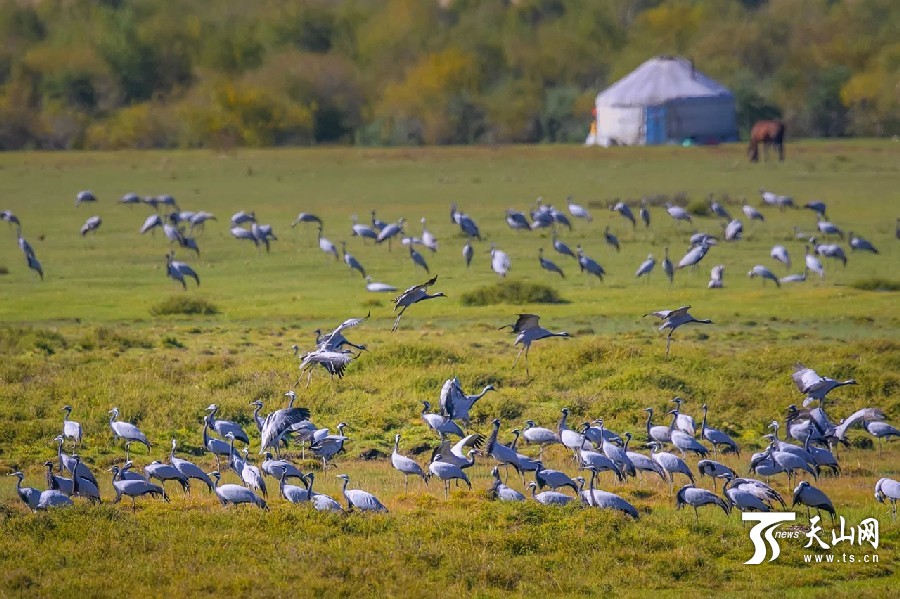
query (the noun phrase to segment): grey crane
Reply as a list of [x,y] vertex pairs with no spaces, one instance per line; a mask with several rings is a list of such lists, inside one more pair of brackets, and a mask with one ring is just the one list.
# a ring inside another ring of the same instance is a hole
[[[709,451],[692,436],[677,428],[673,428],[670,433],[671,442],[681,453],[683,458],[686,451],[697,453],[700,457],[705,457]],[[669,412],[675,419],[679,414],[678,409]]]
[[366,273],[364,268],[356,258],[351,254],[347,252],[346,247],[346,242],[341,240],[341,245],[342,249],[343,259],[345,263],[351,270],[355,270],[359,272],[364,279],[366,277]]
[[[612,472],[618,481],[623,481],[626,477],[612,459],[603,454],[593,450],[589,450],[582,448],[577,450],[579,460],[579,469],[594,469],[599,472]],[[588,427],[588,423],[585,423],[584,427]]]
[[424,257],[410,245],[409,248],[409,255],[414,265],[417,265],[421,267],[426,270],[426,273],[430,274],[430,270]]
[[614,234],[610,232],[609,226],[607,226],[604,231],[604,238],[607,244],[614,248],[618,253],[620,250],[620,244],[618,238]]
[[467,240],[465,245],[464,245],[462,250],[462,254],[465,260],[467,268],[469,267],[472,259],[474,255],[474,249],[471,244],[469,240]]
[[565,278],[564,272],[553,262],[551,260],[544,258],[544,250],[542,246],[539,250],[539,263],[542,268],[550,272],[559,274],[563,278]]
[[265,500],[260,497],[250,489],[236,484],[220,484],[221,475],[218,471],[214,471],[208,474],[215,479],[215,485],[214,490],[222,505],[252,504],[268,512],[268,507]]
[[89,190],[84,190],[76,193],[75,204],[76,207],[82,203],[95,202],[97,201],[97,198],[93,192]]
[[473,395],[469,395],[464,392],[457,376],[446,380],[442,387],[440,398],[440,408],[442,413],[452,419],[461,420],[468,427],[470,423],[469,411],[479,399],[480,399],[487,393],[495,390],[494,386],[490,384],[484,386],[481,392]]
[[382,231],[386,227],[388,226],[388,223],[384,221],[377,218],[376,215],[376,211],[372,209],[371,214],[371,223],[373,228],[378,232]]
[[328,254],[332,254],[337,261],[339,257],[337,248],[334,243],[329,240],[323,236],[323,230],[322,226],[319,226],[317,235],[318,237],[318,243],[320,250]]
[[323,436],[315,436],[310,448],[313,454],[322,459],[323,465],[323,471],[327,469],[327,462],[344,450],[344,445],[349,438],[343,434],[344,429],[349,427],[346,423],[342,422],[337,425],[338,435],[330,434]]
[[151,445],[146,436],[134,425],[130,423],[116,420],[119,415],[119,409],[115,407],[109,411],[110,417],[109,423],[114,435],[114,439],[122,438],[125,440],[126,460],[128,457],[131,443],[136,442],[143,443],[147,448],[149,452]]
[[194,279],[199,287],[200,283],[198,275],[190,266],[183,262],[173,260],[174,254],[169,252],[166,256],[166,266],[167,276],[172,279],[181,283],[185,291],[188,288],[184,277],[189,277]]
[[464,431],[449,417],[441,414],[427,413],[431,406],[428,401],[422,401],[423,407],[421,416],[426,425],[440,435],[443,434],[448,435],[452,434],[461,437],[465,436]]
[[169,497],[161,486],[153,484],[143,479],[137,480],[132,479],[124,480],[117,480],[119,473],[119,466],[114,466],[108,471],[113,472],[112,485],[116,494],[116,497],[113,503],[118,503],[124,495],[131,498],[133,512],[136,508],[135,499],[143,495],[160,496],[168,503]]
[[588,425],[588,427],[584,429],[583,433],[586,439],[591,442],[597,444],[604,442],[611,442],[619,446],[624,446],[624,441],[620,436],[611,430],[603,426],[603,418],[595,420],[592,424],[597,426]]
[[567,475],[560,471],[544,468],[542,463],[538,461],[535,473],[535,479],[540,490],[545,486],[549,487],[553,490],[566,486],[570,487],[577,492],[578,488],[573,480]]
[[803,208],[812,210],[823,217],[826,217],[826,213],[827,207],[825,203],[821,201],[812,201],[804,204]]
[[216,415],[219,410],[219,406],[214,403],[209,405],[206,409],[208,413],[207,417],[210,427],[218,434],[224,438],[229,432],[234,435],[235,439],[247,444],[250,443],[248,435],[240,425],[232,421],[216,419]]
[[806,267],[803,272],[798,274],[793,274],[780,278],[780,283],[792,283],[805,282],[807,278],[808,270]]
[[717,201],[710,199],[710,208],[713,213],[718,216],[728,221],[732,221],[732,217],[722,204]]
[[699,232],[692,234],[689,240],[690,246],[693,247],[704,244],[712,246],[713,245],[717,245],[718,239],[710,234],[703,232]]
[[201,230],[205,230],[205,222],[211,220],[217,220],[214,214],[206,211],[199,211],[191,216],[189,219],[190,229],[192,231],[197,227],[201,227]]
[[875,485],[875,499],[881,503],[884,503],[886,498],[891,504],[891,511],[892,519],[896,517],[897,509],[896,505],[899,498],[900,500],[900,482],[889,478],[880,478]]
[[244,483],[250,488],[262,493],[263,497],[267,498],[267,490],[264,478],[260,469],[249,461],[249,451],[246,446],[243,450],[243,457],[240,475]]
[[753,207],[748,204],[744,204],[742,207],[742,210],[747,218],[751,220],[765,221],[763,214]]
[[684,399],[676,395],[671,401],[676,405],[675,422],[675,427],[693,437],[696,435],[696,427],[694,419],[689,415],[685,414],[681,411],[682,405],[685,401]]
[[370,317],[370,311],[365,317],[354,317],[347,319],[330,332],[322,336],[320,329],[316,329],[317,337],[316,343],[320,350],[337,351],[348,345],[358,350],[362,351],[366,350],[366,346],[353,344],[343,335],[343,331],[359,325]]
[[846,254],[840,246],[836,244],[817,244],[815,247],[815,252],[819,255],[830,258],[841,260],[843,265],[846,266],[847,260]]
[[651,447],[651,458],[667,473],[671,489],[674,482],[674,473],[682,474],[688,477],[693,485],[695,481],[692,472],[685,462],[680,458],[668,452],[660,451],[661,445],[659,442],[653,441],[647,444]]
[[700,476],[708,476],[712,478],[714,485],[716,489],[717,479],[728,475],[733,477],[736,476],[735,472],[728,466],[714,460],[706,459],[698,460],[697,468]]
[[818,477],[818,467],[810,466],[810,462],[793,452],[783,451],[778,447],[778,443],[773,441],[768,450],[763,455],[767,454],[775,463],[788,477],[789,483],[794,475],[796,470],[802,470],[812,474],[816,480]]
[[230,444],[220,439],[214,437],[210,437],[208,433],[209,427],[209,419],[205,417],[204,419],[203,438],[203,445],[209,452],[214,454],[217,462],[217,469],[221,469],[220,456],[228,456],[230,463],[232,452]]
[[310,414],[308,409],[303,407],[294,407],[293,404],[296,398],[296,394],[291,390],[285,394],[289,399],[288,408],[278,409],[267,415],[260,432],[261,438],[261,442],[260,455],[264,454],[266,449],[270,447],[275,448],[277,453],[278,444],[281,438],[293,425],[308,419]]
[[664,259],[662,263],[662,268],[671,285],[673,282],[674,274],[675,270],[673,264],[669,258],[668,247],[664,247]]
[[708,427],[707,423],[708,407],[705,403],[702,405],[703,417],[701,428],[701,437],[709,442],[713,445],[715,454],[717,454],[719,444],[723,445],[730,450],[740,456],[739,447],[727,433]]
[[646,204],[646,200],[642,199],[639,211],[640,217],[645,225],[645,228],[649,228],[651,219],[649,209]]
[[552,237],[552,243],[555,250],[559,253],[563,255],[567,255],[577,260],[578,259],[574,252],[563,242],[559,240],[554,229]]
[[371,276],[365,276],[366,282],[366,290],[370,292],[378,293],[385,292],[392,292],[397,291],[397,288],[391,285],[381,282],[373,281]]
[[668,357],[673,333],[681,326],[689,323],[706,324],[712,324],[712,321],[708,319],[697,319],[687,312],[691,307],[689,305],[670,310],[662,310],[645,314],[642,316],[653,316],[663,321],[658,330],[662,330],[669,329],[666,342],[666,357]]
[[284,499],[291,503],[302,503],[309,500],[309,493],[308,484],[305,478],[301,474],[300,478],[304,486],[303,488],[293,485],[286,484],[285,480],[288,476],[287,471],[282,471],[280,476],[276,477],[279,479],[279,489],[281,494]]
[[[455,444],[451,445],[449,440],[444,433],[440,433],[441,444],[434,450],[432,455],[441,453],[443,461],[457,465],[462,469],[467,469],[475,465],[474,455],[482,453],[479,450],[484,444],[486,440],[484,436],[476,433],[471,434],[461,439]],[[466,448],[472,448],[467,451]]]
[[435,276],[421,284],[410,287],[397,297],[394,301],[394,312],[401,308],[392,328],[392,332],[396,330],[403,315],[407,308],[412,305],[419,302],[440,297],[446,297],[443,292],[439,292],[432,294],[427,293],[427,288],[435,284],[439,275]]
[[451,213],[453,217],[453,221],[458,224],[462,232],[469,237],[474,237],[480,241],[481,239],[479,228],[474,220],[469,215],[456,210],[455,203],[451,208]]
[[351,227],[352,235],[360,237],[364,239],[368,238],[374,240],[378,238],[378,233],[371,227],[367,225],[359,223],[356,215],[352,215],[353,224]]
[[258,248],[259,244],[259,240],[255,234],[250,230],[244,228],[240,226],[235,226],[230,229],[230,232],[235,239],[242,240],[246,240],[251,242]]
[[722,288],[724,284],[723,281],[724,269],[725,269],[724,265],[720,264],[713,267],[710,272],[710,280],[708,283],[708,288],[713,289],[718,288]]
[[501,277],[505,277],[511,267],[511,261],[509,255],[492,244],[490,249],[491,261],[491,267],[493,271]]
[[571,232],[572,228],[571,223],[562,211],[550,206],[550,213],[553,220],[557,223],[566,226]]
[[172,465],[163,463],[161,461],[155,460],[143,468],[147,479],[157,478],[163,487],[166,480],[175,480],[180,484],[184,492],[188,493],[190,488],[188,478],[179,470]]
[[587,209],[581,205],[574,202],[572,196],[568,196],[566,199],[568,212],[574,217],[583,219],[588,222],[592,222],[592,217]]
[[140,233],[143,234],[149,231],[154,231],[158,227],[163,227],[163,223],[162,219],[159,214],[154,213],[147,217],[144,222],[140,229]]
[[833,523],[836,515],[835,509],[830,499],[819,489],[811,485],[806,481],[801,481],[793,491],[792,508],[798,504],[807,506],[807,513],[809,518],[810,512],[810,508],[815,508],[817,511],[822,510],[829,512]]
[[730,512],[730,507],[724,500],[708,490],[704,489],[695,488],[692,483],[681,488],[677,494],[676,499],[676,509],[682,509],[685,505],[689,505],[694,508],[696,521],[699,525],[699,520],[698,507],[706,505],[715,505],[723,509],[727,517]]
[[492,495],[496,498],[502,501],[525,501],[525,496],[519,492],[503,483],[500,477],[498,466],[494,466],[491,471],[493,479],[491,490]]
[[580,244],[577,247],[577,258],[581,272],[587,272],[603,280],[603,276],[607,273],[601,265],[591,258],[585,255]]
[[609,459],[613,461],[623,476],[635,476],[636,472],[634,464],[632,463],[623,447],[620,447],[603,437],[603,419],[597,420],[600,431],[600,438],[602,451]]
[[310,502],[316,511],[333,512],[343,512],[343,509],[337,501],[331,497],[325,494],[317,493],[313,490],[315,476],[313,472],[306,473],[306,481],[308,485],[308,497]]
[[700,245],[693,247],[682,257],[677,266],[678,269],[695,266],[703,259],[708,252],[710,246],[708,240],[704,239]]
[[209,492],[214,492],[214,484],[207,474],[197,466],[191,462],[177,457],[175,454],[177,443],[176,439],[172,439],[172,444],[169,462],[175,468],[187,479],[193,478],[201,481],[207,485]]
[[856,411],[846,418],[838,425],[834,428],[834,437],[840,441],[846,441],[846,433],[849,428],[867,421],[881,421],[885,419],[885,415],[879,408],[863,408]]
[[794,202],[792,197],[778,194],[761,189],[759,190],[763,203],[766,205],[775,206],[782,210],[787,207],[794,207]]
[[725,472],[721,477],[725,479],[726,483],[723,487],[723,494],[732,505],[742,511],[771,511],[776,509],[775,502],[780,504],[782,510],[787,510],[786,505],[781,495],[770,486],[757,479],[739,478]]
[[81,235],[85,236],[89,233],[95,231],[99,228],[102,223],[101,217],[96,215],[88,218],[82,226],[80,230]]
[[517,355],[512,367],[514,368],[520,356],[524,353],[524,359],[526,374],[528,374],[528,354],[531,344],[535,341],[542,339],[553,337],[572,337],[569,333],[564,331],[560,332],[552,332],[539,326],[540,317],[533,314],[518,314],[516,322],[514,323],[501,326],[500,329],[510,327],[513,334],[517,334],[514,345],[522,345],[522,347]]
[[251,211],[251,212],[240,211],[234,214],[233,214],[230,220],[232,226],[235,227],[242,224],[250,222],[256,222],[255,212]]
[[835,474],[840,474],[840,467],[835,456],[827,449],[815,446],[811,444],[814,428],[810,426],[804,445],[804,449],[812,458],[813,464],[820,472],[822,468],[829,468]]
[[568,408],[561,409],[561,417],[558,423],[557,429],[557,433],[561,443],[572,452],[577,463],[578,457],[577,452],[582,449],[588,449],[593,448],[585,438],[585,436],[568,427],[566,422],[570,412]]
[[463,480],[471,491],[472,486],[468,477],[460,467],[454,464],[442,461],[442,455],[439,453],[434,455],[433,459],[429,467],[429,471],[431,475],[443,481],[445,492],[445,499],[449,494],[449,485],[451,480]]
[[511,465],[521,476],[522,472],[520,465],[517,452],[513,449],[500,443],[497,438],[499,432],[500,420],[495,418],[492,422],[493,429],[485,448],[485,453],[493,458],[502,465]]
[[436,252],[438,248],[438,244],[437,239],[426,227],[426,218],[422,217],[420,221],[422,225],[422,235],[421,233],[422,244],[427,248],[433,252]]
[[776,245],[772,247],[770,253],[770,257],[786,265],[787,268],[790,268],[791,264],[791,260],[788,252],[786,248],[782,245]]
[[673,204],[667,201],[665,205],[667,213],[677,222],[683,220],[683,221],[692,222],[692,219],[689,213],[683,208],[679,206]]
[[294,478],[303,479],[304,475],[296,466],[284,459],[274,459],[272,454],[268,451],[264,453],[264,459],[260,466],[261,471],[276,479],[280,479],[283,475]]
[[394,447],[391,456],[391,463],[394,468],[404,475],[405,487],[405,492],[408,492],[408,479],[409,475],[417,476],[422,478],[423,482],[427,487],[428,481],[428,477],[416,461],[399,453],[399,442],[401,435],[396,433]]
[[656,262],[652,254],[648,254],[647,259],[641,263],[635,273],[636,278],[647,275],[649,281],[649,275],[652,271],[655,266]]
[[667,480],[665,470],[655,461],[650,457],[639,452],[629,451],[628,446],[632,438],[632,434],[626,431],[625,438],[624,449],[627,457],[632,463],[637,471],[644,471],[653,472],[659,475],[665,483]]
[[849,231],[848,235],[851,251],[868,251],[875,254],[879,253],[877,249],[867,240]]
[[674,418],[669,426],[660,425],[652,426],[653,409],[648,407],[643,410],[647,412],[646,428],[648,441],[655,441],[661,443],[671,443],[671,433],[676,423],[676,419]]
[[[164,235],[169,241],[171,245],[171,243],[178,243],[180,246],[182,241],[183,236],[181,232],[175,225],[167,223],[163,223],[162,227]],[[243,231],[245,230],[239,227],[236,230]]]
[[267,254],[270,250],[270,240],[276,240],[278,239],[273,232],[272,225],[268,224],[262,224],[252,223],[250,232],[259,243],[263,243],[265,245]]
[[82,462],[75,460],[73,456],[68,455],[62,452],[62,447],[64,440],[63,435],[59,435],[53,439],[57,443],[59,471],[67,470],[75,476],[76,474],[80,477],[88,480],[96,485],[97,481],[94,475],[86,465]]
[[[333,378],[335,375],[339,378],[343,378],[346,369],[355,357],[359,355],[353,355],[351,350],[339,350],[337,351],[318,348],[303,355],[299,368],[301,372],[307,372],[307,387],[309,386],[312,374],[312,367],[317,364],[322,366]],[[302,376],[297,380],[297,385],[302,380]]]
[[317,223],[318,226],[322,226],[322,220],[317,215],[310,213],[304,212],[300,212],[297,216],[291,223],[292,228],[299,224],[304,223]]
[[31,487],[23,487],[22,484],[24,478],[24,474],[20,470],[12,473],[7,474],[7,476],[17,476],[16,490],[17,494],[26,506],[33,511],[37,511],[41,497],[41,493],[38,489]]
[[405,219],[401,217],[396,223],[389,224],[382,229],[380,231],[376,240],[377,245],[387,240],[388,242],[389,251],[391,247],[391,240],[402,232]]
[[66,405],[62,409],[65,413],[63,421],[63,427],[62,436],[65,438],[72,439],[75,446],[82,445],[82,427],[80,423],[69,419],[72,410],[72,406]]
[[4,221],[9,223],[11,225],[15,223],[20,230],[21,224],[18,218],[12,211],[8,210],[0,211],[0,221]]
[[844,237],[844,233],[838,226],[831,222],[825,220],[821,215],[817,215],[817,227],[819,232],[825,235],[838,235],[842,240]]
[[776,284],[776,287],[780,287],[781,284],[779,279],[773,272],[763,265],[755,265],[748,273],[749,278],[754,278],[758,277],[763,280],[763,284],[767,278]]
[[636,226],[635,218],[629,206],[625,203],[621,201],[617,201],[612,207],[611,210],[618,212],[622,217],[630,221],[633,228]]
[[343,494],[348,504],[348,511],[355,509],[366,512],[387,512],[388,510],[376,496],[366,491],[355,489],[347,489],[350,477],[346,474],[341,474],[336,477],[343,480]]
[[639,513],[631,504],[616,494],[601,490],[595,488],[595,480],[598,470],[595,468],[591,467],[591,476],[588,490],[579,492],[582,502],[589,507],[595,507],[603,509],[609,509],[622,512],[636,520],[639,519]]
[[794,367],[794,371],[791,376],[795,385],[800,392],[806,395],[803,405],[807,405],[811,400],[824,400],[827,394],[836,388],[848,385],[857,385],[856,379],[847,379],[843,381],[839,381],[832,378],[819,375],[815,370],[809,368],[798,362]]
[[544,491],[540,493],[536,493],[538,484],[532,480],[528,485],[534,499],[541,504],[551,506],[563,506],[568,504],[573,501],[572,497],[556,491]]
[[743,232],[743,225],[741,221],[736,219],[733,219],[726,224],[724,230],[724,237],[726,241],[738,241],[742,238]]
[[879,439],[879,443],[883,443],[884,440],[892,437],[900,437],[900,430],[883,421],[864,421],[863,425],[866,431],[873,436]]
[[508,226],[514,230],[531,230],[531,227],[525,215],[521,212],[509,209],[507,209],[505,219]]
[[805,248],[805,265],[807,269],[817,274],[822,278],[824,278],[825,274],[824,268],[820,260],[815,255],[810,253],[810,249],[808,245]]
[[542,455],[545,446],[562,443],[561,442],[557,433],[547,428],[536,426],[534,420],[526,420],[523,432],[523,436],[525,440],[526,444],[535,444],[539,445],[539,456]]

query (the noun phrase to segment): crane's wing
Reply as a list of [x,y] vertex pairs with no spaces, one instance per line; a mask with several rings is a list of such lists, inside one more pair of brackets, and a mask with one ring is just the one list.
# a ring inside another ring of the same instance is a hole
[[350,318],[346,320],[339,325],[330,333],[326,337],[330,338],[336,334],[348,328],[357,326],[363,322],[370,317],[371,313],[370,310],[365,317]]
[[807,393],[812,387],[814,385],[820,381],[822,377],[817,372],[810,368],[806,367],[802,363],[797,363],[793,374],[791,375],[794,382],[800,392]]
[[409,295],[416,292],[420,293],[424,293],[426,288],[434,284],[439,276],[435,275],[435,276],[425,282],[421,284],[415,285],[406,290],[394,299],[396,305]]
[[516,323],[504,325],[497,330],[507,327],[511,327],[513,333],[515,334],[530,329],[539,327],[539,316],[532,314],[519,314]]
[[880,421],[885,419],[885,415],[879,408],[863,408],[853,413],[840,424],[835,427],[835,437],[841,440],[845,439],[846,430],[852,426],[866,420],[871,420]]
[[441,413],[450,419],[454,418],[455,407],[454,403],[462,393],[458,378],[454,377],[446,380],[441,389],[439,403]]
[[683,306],[671,311],[666,318],[671,318],[673,317],[686,315],[691,306]]
[[452,452],[459,456],[466,456],[466,447],[472,447],[478,449],[482,447],[486,439],[482,434],[474,433],[463,438],[452,447]]
[[689,306],[683,306],[676,309],[668,310],[661,310],[644,314],[643,317],[649,316],[653,316],[658,318],[664,320],[677,313],[681,312],[685,312],[692,306],[688,305]]

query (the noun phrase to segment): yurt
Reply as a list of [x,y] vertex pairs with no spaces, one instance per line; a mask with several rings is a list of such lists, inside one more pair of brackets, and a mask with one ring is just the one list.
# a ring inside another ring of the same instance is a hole
[[695,69],[692,61],[680,57],[658,56],[645,62],[632,72],[597,95],[595,104],[596,120],[592,125],[590,143],[601,145],[642,145],[676,143],[710,144],[737,140],[737,131],[734,96],[727,88]]

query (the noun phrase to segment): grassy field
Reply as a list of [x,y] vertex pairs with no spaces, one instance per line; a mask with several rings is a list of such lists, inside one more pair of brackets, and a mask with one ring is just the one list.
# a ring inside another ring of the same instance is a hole
[[[91,506],[31,515],[16,497],[11,477],[0,488],[0,595],[54,596],[75,591],[94,596],[244,592],[267,596],[293,589],[319,594],[433,596],[443,590],[473,596],[693,593],[753,596],[790,589],[799,596],[883,596],[896,585],[897,525],[871,494],[878,477],[898,477],[897,441],[880,450],[857,430],[852,448],[839,451],[844,474],[817,482],[852,525],[871,515],[881,519],[880,564],[804,565],[802,542],[782,541],[782,556],[770,565],[744,566],[753,549],[738,516],[702,510],[698,526],[691,511],[677,511],[668,487],[649,479],[601,485],[631,501],[642,514],[637,523],[611,513],[490,502],[488,466],[472,468],[474,491],[454,490],[447,501],[437,480],[426,490],[411,480],[409,494],[388,461],[394,433],[403,434],[402,450],[424,463],[435,443],[419,417],[423,398],[436,402],[443,379],[457,374],[467,390],[492,382],[497,388],[473,408],[473,429],[488,434],[492,418],[502,418],[501,441],[529,418],[553,429],[562,407],[570,407],[576,423],[602,416],[612,429],[643,439],[645,406],[661,411],[678,394],[698,421],[707,402],[712,426],[728,431],[742,446],[742,457],[721,460],[744,473],[750,454],[763,448],[767,423],[801,400],[789,378],[797,360],[835,378],[855,377],[861,384],[836,391],[828,410],[835,421],[863,406],[880,406],[895,426],[900,420],[900,314],[897,293],[860,289],[873,280],[900,282],[895,222],[900,210],[900,145],[890,141],[824,141],[791,144],[786,163],[747,164],[741,147],[588,149],[573,147],[269,150],[217,154],[206,152],[0,153],[0,208],[15,211],[46,272],[44,282],[26,268],[12,227],[0,226],[0,348],[0,472],[26,471],[26,483],[44,489],[42,462],[53,457],[64,404],[87,430],[82,455],[98,475],[105,499],[114,496],[106,469],[124,459],[122,445],[111,440],[107,412],[113,406],[150,436],[154,450],[133,449],[137,466],[165,457],[171,437],[191,459],[212,470],[215,461],[200,453],[203,408],[215,401],[224,417],[252,426],[248,402],[260,398],[273,410],[299,376],[290,345],[312,348],[315,330],[370,311],[372,318],[347,336],[370,347],[340,381],[316,372],[309,388],[297,387],[298,399],[319,426],[350,425],[348,450],[326,474],[312,459],[297,464],[317,471],[317,490],[339,497],[338,473],[348,472],[352,487],[371,490],[391,508],[389,516],[324,516],[283,502],[270,479],[270,512],[222,507],[198,487],[187,497],[169,487],[172,502]],[[763,208],[765,223],[745,223],[745,240],[713,247],[697,272],[679,271],[671,287],[657,267],[649,281],[634,281],[634,271],[649,252],[679,260],[694,229],[720,235],[720,222],[706,216],[678,225],[655,205],[650,229],[635,228],[606,207],[615,199],[678,197],[696,209],[713,193],[737,216],[743,199],[759,206],[759,187],[791,195],[800,203],[823,199],[833,222],[874,242],[881,254],[850,255],[847,266],[825,259],[826,277],[779,289],[746,276],[753,264],[766,264],[779,275],[801,271],[803,247],[793,230],[814,231],[812,211]],[[392,334],[391,296],[366,293],[361,276],[317,249],[314,228],[289,225],[300,210],[323,217],[326,237],[347,247],[376,279],[403,288],[426,279],[399,245],[390,250],[349,237],[352,213],[365,222],[373,208],[384,221],[406,216],[408,232],[418,234],[424,216],[441,249],[425,256],[447,297],[412,307]],[[128,191],[174,195],[184,210],[208,210],[218,215],[197,238],[203,255],[177,254],[197,270],[202,284],[185,292],[165,275],[166,238],[137,232],[150,209],[115,204]],[[553,252],[549,232],[512,232],[502,220],[505,208],[529,209],[538,195],[562,209],[569,194],[592,210],[594,219],[560,235],[572,248],[578,243],[610,273],[604,281],[579,274],[576,263]],[[488,266],[491,242],[511,254],[511,281],[550,285],[565,303],[465,306],[461,295],[498,282]],[[522,311],[537,312],[548,329],[570,331],[574,338],[538,341],[530,354],[530,376],[513,364],[512,337],[496,329]],[[642,313],[687,304],[715,325],[677,331],[670,360],[664,358],[664,338]],[[230,237],[228,216],[250,209],[279,236],[269,255]],[[459,253],[465,241],[448,217],[452,201],[478,221],[484,237],[468,270]],[[151,309],[172,297],[204,298],[219,310],[213,315],[155,316]],[[767,256],[774,243],[786,244],[796,265],[789,271]],[[538,246],[567,272],[562,280],[538,268]],[[547,463],[572,474],[572,464],[560,447],[549,449]],[[725,264],[725,289],[707,290],[708,269]],[[104,218],[99,232],[82,239],[77,229],[93,213]],[[73,206],[79,189],[92,189],[101,200],[95,205]],[[607,223],[623,244],[618,254],[603,242]],[[789,496],[783,474],[773,484]]]

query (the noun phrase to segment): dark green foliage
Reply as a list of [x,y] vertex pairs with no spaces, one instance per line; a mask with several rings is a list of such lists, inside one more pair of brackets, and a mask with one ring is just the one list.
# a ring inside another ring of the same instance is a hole
[[900,291],[900,281],[889,280],[882,278],[871,278],[854,281],[851,285],[854,288],[867,291]]
[[503,281],[492,285],[483,287],[464,293],[461,297],[461,303],[466,306],[485,306],[505,303],[515,305],[533,303],[542,303],[546,304],[565,303],[556,290],[546,285],[530,283],[519,281]]
[[150,313],[155,316],[175,315],[179,314],[184,315],[198,314],[205,315],[210,315],[219,313],[218,308],[212,303],[202,298],[186,296],[172,296],[156,304],[150,309]]

